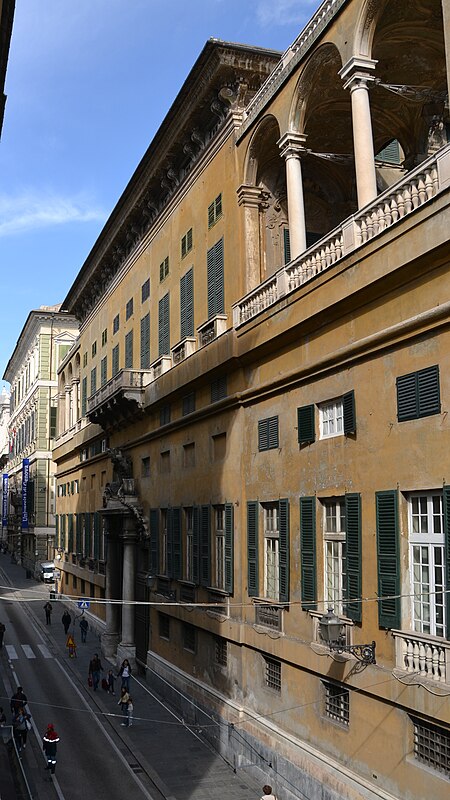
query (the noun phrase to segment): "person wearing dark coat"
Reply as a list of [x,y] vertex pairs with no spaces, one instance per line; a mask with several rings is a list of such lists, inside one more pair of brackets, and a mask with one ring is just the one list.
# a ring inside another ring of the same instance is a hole
[[13,720],[21,707],[25,707],[27,703],[27,697],[23,691],[22,687],[18,686],[16,691],[11,698],[10,703],[11,712]]
[[43,737],[43,750],[47,759],[47,765],[46,770],[49,770],[52,775],[54,775],[57,761],[57,745],[59,741],[59,737],[52,724],[48,724],[47,729]]
[[67,635],[72,619],[70,614],[69,614],[67,610],[65,610],[61,618],[64,629],[65,634]]

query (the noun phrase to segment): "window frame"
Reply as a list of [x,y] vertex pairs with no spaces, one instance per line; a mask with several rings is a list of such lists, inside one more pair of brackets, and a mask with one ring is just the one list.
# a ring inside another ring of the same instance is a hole
[[[408,513],[409,578],[411,594],[410,601],[411,625],[413,632],[442,638],[446,638],[447,612],[445,594],[446,585],[445,562],[445,541],[444,498],[442,490],[415,491],[407,495]],[[414,504],[416,500],[426,500],[426,513],[420,512],[414,514]],[[420,525],[426,518],[427,530],[414,530],[414,521],[417,517]],[[433,500],[438,500],[440,508],[439,513],[435,513]],[[440,532],[435,531],[435,518],[439,519]],[[441,583],[436,582],[438,569],[441,574]],[[427,571],[429,576],[427,582],[423,579]],[[428,560],[423,559],[426,550]],[[435,559],[439,552],[440,562]],[[441,612],[440,620],[438,612],[440,608]],[[420,555],[416,552],[420,547]],[[428,607],[428,620],[426,611]]]

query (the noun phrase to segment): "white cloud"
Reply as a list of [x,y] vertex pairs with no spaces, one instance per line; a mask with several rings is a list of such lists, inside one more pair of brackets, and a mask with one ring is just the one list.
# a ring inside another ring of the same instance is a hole
[[73,197],[59,196],[50,192],[39,194],[33,191],[28,191],[14,196],[0,195],[0,237],[10,236],[20,233],[73,223],[82,223],[94,221],[105,221],[107,214],[83,196]]
[[257,8],[257,14],[259,21],[262,26],[274,25],[283,26],[297,23],[302,27],[306,23],[313,12],[320,4],[319,0],[259,0]]

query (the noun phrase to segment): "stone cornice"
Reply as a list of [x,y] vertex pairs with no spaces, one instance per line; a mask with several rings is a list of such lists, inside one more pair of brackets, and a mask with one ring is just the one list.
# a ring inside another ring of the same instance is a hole
[[60,328],[77,328],[77,322],[74,316],[65,312],[57,311],[52,311],[47,308],[43,308],[30,311],[18,339],[14,350],[8,362],[2,378],[12,384],[16,376],[26,362],[33,347],[35,339],[41,332],[41,328],[47,325],[60,324]]

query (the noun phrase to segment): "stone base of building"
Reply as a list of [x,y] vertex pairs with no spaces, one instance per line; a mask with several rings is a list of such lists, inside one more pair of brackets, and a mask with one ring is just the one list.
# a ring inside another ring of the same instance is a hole
[[107,659],[114,660],[116,659],[117,652],[120,638],[119,634],[114,634],[103,632],[101,635],[101,648],[102,652]]
[[128,659],[132,670],[135,671],[136,665],[136,648],[134,645],[130,645],[118,644],[117,648],[116,657],[116,664],[119,668],[124,659]]

